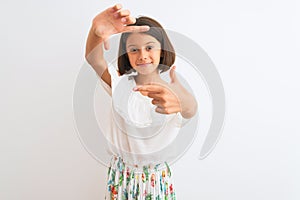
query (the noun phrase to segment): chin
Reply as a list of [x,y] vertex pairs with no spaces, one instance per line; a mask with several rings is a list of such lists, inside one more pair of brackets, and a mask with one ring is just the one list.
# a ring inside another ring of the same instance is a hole
[[145,75],[150,75],[154,73],[156,71],[154,70],[138,70],[138,72],[137,70],[138,74]]
[[157,71],[158,73],[157,68],[144,68],[140,69],[136,69],[136,71],[138,74],[145,75],[150,75],[156,73]]

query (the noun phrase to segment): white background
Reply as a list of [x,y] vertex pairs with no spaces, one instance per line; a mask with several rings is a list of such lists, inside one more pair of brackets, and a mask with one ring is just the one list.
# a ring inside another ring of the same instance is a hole
[[201,146],[194,145],[187,154],[173,167],[178,199],[233,200],[284,200],[300,200],[300,130],[299,126],[300,100],[299,62],[300,46],[300,4],[294,0],[264,0],[240,1],[236,0],[168,1],[159,0],[135,1],[66,0],[62,1],[29,0],[25,1],[2,0],[0,4],[0,57],[1,120],[0,159],[0,200],[7,200],[69,200],[103,200],[103,194],[106,170],[85,151],[78,138],[73,120],[72,105],[72,95],[76,77],[83,62],[86,37],[93,17],[100,11],[118,2],[131,10],[133,16],[147,15],[158,20],[165,28],[179,32],[194,40],[207,52],[215,64],[223,80],[227,101],[227,117],[222,137],[212,154],[204,160],[196,160]]

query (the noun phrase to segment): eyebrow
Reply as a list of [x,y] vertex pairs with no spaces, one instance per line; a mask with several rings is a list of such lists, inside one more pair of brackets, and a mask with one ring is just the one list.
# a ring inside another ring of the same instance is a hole
[[[144,44],[145,45],[153,43],[155,44],[157,42],[151,41]],[[132,46],[137,46],[134,44],[130,44],[126,47],[128,48]]]

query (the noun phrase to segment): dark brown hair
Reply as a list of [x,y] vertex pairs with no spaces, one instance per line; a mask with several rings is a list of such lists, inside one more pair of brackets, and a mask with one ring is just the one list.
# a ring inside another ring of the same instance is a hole
[[[155,38],[160,42],[161,46],[161,55],[160,62],[158,68],[160,71],[160,73],[164,72],[170,69],[170,68],[174,63],[176,55],[175,56],[175,51],[167,35],[167,34],[163,28],[158,22],[151,18],[142,16],[144,17],[142,17],[136,18],[136,23],[131,25],[132,26],[141,26],[146,25],[150,27],[150,28],[151,29],[146,32],[140,32],[143,34],[147,34]],[[119,74],[121,75],[126,74],[130,74],[133,70],[133,69],[129,61],[129,60],[126,49],[126,43],[128,38],[131,33],[122,33],[120,40],[118,58],[118,66]]]

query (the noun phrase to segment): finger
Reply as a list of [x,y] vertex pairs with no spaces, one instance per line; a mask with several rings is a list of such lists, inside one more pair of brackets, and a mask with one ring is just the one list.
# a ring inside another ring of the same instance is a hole
[[104,48],[105,50],[109,50],[110,46],[109,41],[109,39],[108,39],[104,41]]
[[121,10],[117,12],[114,14],[115,19],[116,18],[126,17],[130,15],[130,11],[128,10]]
[[156,107],[155,111],[158,113],[163,114],[167,114],[165,109],[161,107],[157,106],[159,107]]
[[156,85],[152,84],[154,85],[150,84],[152,85],[145,85],[139,86],[133,89],[136,91],[142,91],[156,93],[160,93],[164,91],[165,89],[166,88],[161,85]]
[[177,106],[178,108],[178,105],[177,104],[173,104],[166,101],[157,99],[153,99],[151,102],[152,104],[156,106],[161,108],[162,109],[175,107]]
[[122,32],[144,32],[149,30],[151,28],[148,26],[125,26]]
[[124,24],[129,25],[130,24],[134,24],[136,22],[136,18],[129,16],[121,18],[121,20]]
[[155,99],[154,99],[150,102],[154,105],[156,105],[161,107],[160,102],[159,100]]
[[163,99],[161,93],[156,93],[148,92],[147,96],[150,98],[157,99],[158,100],[162,100]]
[[175,73],[176,66],[173,66],[170,71],[170,75],[171,83],[173,83],[177,81],[176,72]]
[[154,110],[157,112],[161,114],[171,114],[175,113],[180,112],[180,111],[181,110],[176,107],[170,107],[166,108],[160,107],[159,106]]
[[112,11],[110,12],[115,12],[121,9],[122,7],[122,5],[121,4],[118,4],[114,5],[113,8],[112,6],[110,10]]
[[147,97],[162,101],[164,99],[161,98],[161,94],[159,93],[152,93],[145,91],[140,91],[140,92],[143,96],[147,96]]
[[144,96],[148,96],[149,92],[143,91],[139,92]]

